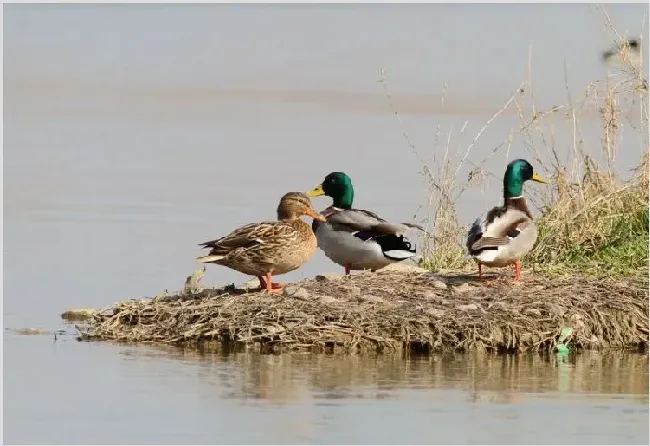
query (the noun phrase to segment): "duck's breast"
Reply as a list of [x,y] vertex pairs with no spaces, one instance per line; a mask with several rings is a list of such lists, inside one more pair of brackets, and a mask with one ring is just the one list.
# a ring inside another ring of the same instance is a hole
[[295,222],[296,228],[296,238],[291,240],[286,240],[286,247],[278,251],[274,258],[274,263],[273,270],[275,274],[283,274],[297,269],[310,260],[317,248],[317,240],[310,226],[302,221]]

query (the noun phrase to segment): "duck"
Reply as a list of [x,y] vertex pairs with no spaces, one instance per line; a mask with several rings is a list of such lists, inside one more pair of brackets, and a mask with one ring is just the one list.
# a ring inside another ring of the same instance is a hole
[[316,251],[317,241],[311,226],[302,220],[301,216],[308,216],[317,221],[326,221],[324,217],[313,209],[310,198],[306,194],[299,192],[288,192],[281,199],[277,208],[277,221],[266,221],[244,225],[234,230],[226,236],[199,244],[203,248],[210,248],[208,254],[197,258],[200,263],[209,263],[221,265],[258,278],[260,285],[257,290],[271,294],[281,293],[286,284],[272,282],[273,276],[281,275],[297,269],[307,262]]
[[622,40],[622,41],[608,50],[603,52],[602,55],[603,60],[607,63],[614,64],[623,64],[627,61],[638,69],[640,66],[640,52],[641,52],[639,40],[634,38],[632,39]]
[[416,256],[416,249],[404,235],[411,227],[424,231],[420,226],[408,223],[396,224],[390,223],[371,211],[353,208],[354,190],[350,176],[343,172],[332,172],[326,176],[322,183],[306,193],[310,197],[327,196],[333,199],[332,205],[320,212],[326,218],[326,222],[313,220],[312,227],[317,239],[318,246],[330,260],[344,268],[346,276],[353,270],[370,270],[374,272],[393,263],[400,262]]
[[479,279],[482,279],[482,264],[491,267],[503,267],[511,265],[515,265],[515,280],[519,281],[521,277],[521,258],[532,249],[537,239],[538,231],[523,194],[523,186],[526,181],[531,180],[538,183],[547,184],[541,175],[534,171],[533,167],[526,159],[515,159],[508,164],[503,179],[503,186],[504,202],[502,206],[497,206],[488,211],[484,220],[477,218],[468,231],[466,245],[469,255],[477,262]]
[[605,63],[611,67],[631,67],[641,81],[640,88],[646,91],[648,90],[648,83],[646,78],[642,76],[642,73],[640,72],[642,63],[640,41],[635,38],[622,40],[608,50],[601,53]]

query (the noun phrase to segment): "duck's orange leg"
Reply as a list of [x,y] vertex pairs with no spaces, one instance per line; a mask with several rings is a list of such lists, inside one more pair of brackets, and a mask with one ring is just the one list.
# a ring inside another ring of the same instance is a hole
[[352,264],[347,264],[344,266],[345,270],[345,275],[350,275],[351,265]]
[[284,283],[273,283],[272,280],[272,273],[267,271],[265,281],[266,289],[267,293],[271,294],[275,294],[282,293],[284,289],[285,285]]
[[518,281],[521,279],[521,265],[520,260],[517,260],[514,265],[515,267],[515,280]]

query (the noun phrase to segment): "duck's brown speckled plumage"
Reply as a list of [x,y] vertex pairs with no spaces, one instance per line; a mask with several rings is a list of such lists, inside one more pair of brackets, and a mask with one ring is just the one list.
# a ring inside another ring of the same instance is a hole
[[225,266],[246,274],[259,277],[283,274],[297,269],[309,260],[316,250],[317,242],[310,225],[299,219],[304,215],[325,220],[312,209],[310,200],[306,195],[298,192],[291,192],[284,195],[278,207],[278,220],[248,224],[236,229],[227,236],[200,244],[203,248],[210,248],[210,252],[206,255],[198,258],[203,263],[213,263]]
[[268,272],[275,274],[283,274],[298,268],[312,256],[316,248],[316,239],[310,226],[299,219],[291,221],[273,221],[248,224],[237,229],[227,236],[201,245],[206,248],[212,248],[207,256],[224,256],[210,263],[215,263],[232,268],[246,274],[257,276],[264,275]]

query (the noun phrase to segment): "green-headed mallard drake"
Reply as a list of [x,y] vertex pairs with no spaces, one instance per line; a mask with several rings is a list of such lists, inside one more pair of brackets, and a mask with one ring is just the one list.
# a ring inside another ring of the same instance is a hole
[[370,211],[352,208],[354,191],[350,177],[342,172],[333,172],[326,176],[323,182],[306,195],[313,197],[325,195],[331,197],[333,201],[332,205],[320,213],[328,220],[321,222],[314,220],[312,226],[318,241],[318,245],[332,261],[344,267],[346,276],[353,270],[369,269],[375,271],[390,264],[414,257],[416,253],[410,242],[403,234],[410,228],[424,229],[416,225],[406,223],[393,225]]
[[240,227],[224,237],[198,245],[211,250],[208,254],[198,258],[199,262],[219,264],[249,275],[258,277],[260,284],[260,290],[265,290],[270,294],[283,291],[284,284],[272,283],[272,276],[283,274],[297,269],[308,261],[316,250],[317,242],[311,227],[299,218],[303,216],[309,216],[316,220],[325,221],[324,217],[313,210],[309,197],[299,192],[289,192],[283,196],[277,209],[277,221],[268,221],[250,224]]
[[493,207],[487,214],[482,225],[480,217],[476,219],[468,233],[466,245],[470,256],[478,263],[479,277],[482,278],[482,265],[501,267],[515,264],[516,280],[520,280],[520,258],[532,249],[537,239],[537,228],[523,196],[523,184],[529,180],[541,183],[547,183],[533,168],[529,162],[523,159],[517,159],[508,164],[504,177],[504,206]]

